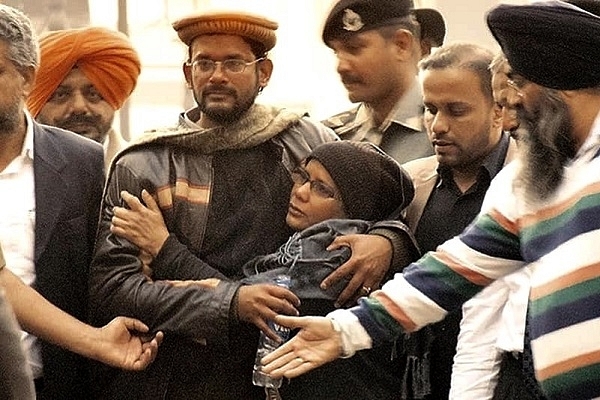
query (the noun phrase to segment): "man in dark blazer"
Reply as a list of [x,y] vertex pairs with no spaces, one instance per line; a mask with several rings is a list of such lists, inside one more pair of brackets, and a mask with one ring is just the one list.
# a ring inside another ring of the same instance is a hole
[[[103,148],[70,132],[38,124],[32,121],[34,145],[34,158],[35,216],[34,241],[35,289],[53,304],[80,320],[87,321],[88,287],[88,273],[94,242],[104,179]],[[79,398],[66,395],[80,389],[86,394],[86,367],[81,357],[46,342],[42,342],[43,381],[44,387],[41,393],[48,393],[47,398]]]
[[[39,62],[39,53],[29,19],[20,12],[8,6],[0,5],[0,85],[3,89],[0,95],[0,198],[0,241],[3,245],[7,264],[15,274],[39,291],[45,298],[63,310],[81,320],[87,320],[88,288],[88,269],[92,255],[104,179],[103,151],[101,145],[70,132],[35,123],[24,108],[24,102],[32,87]],[[48,343],[34,344],[37,339],[31,337],[23,341],[30,354],[30,364],[34,374],[38,399],[74,399],[85,398],[88,392],[86,364],[81,357]]]

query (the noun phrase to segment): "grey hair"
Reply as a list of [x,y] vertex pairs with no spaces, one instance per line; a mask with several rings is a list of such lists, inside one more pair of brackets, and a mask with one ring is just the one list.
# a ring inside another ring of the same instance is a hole
[[502,52],[498,52],[493,58],[489,66],[490,71],[494,74],[498,73],[504,69],[504,67],[508,65],[508,61],[505,56]]
[[30,20],[24,13],[12,7],[0,4],[0,38],[8,47],[8,57],[18,70],[23,71],[29,67],[38,68],[40,57],[39,45]]

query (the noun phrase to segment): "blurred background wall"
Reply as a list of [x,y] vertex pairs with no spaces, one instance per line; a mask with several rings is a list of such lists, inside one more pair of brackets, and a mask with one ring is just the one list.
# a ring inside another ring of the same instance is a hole
[[[185,49],[170,26],[173,21],[187,14],[209,8],[221,8],[238,9],[265,15],[279,23],[278,42],[270,55],[276,65],[269,85],[259,97],[260,102],[306,108],[314,118],[322,119],[351,107],[337,74],[334,55],[322,42],[320,37],[322,25],[335,0],[14,0],[1,2],[21,9],[31,17],[39,34],[45,31],[90,25],[96,25],[122,30],[130,36],[142,59],[142,72],[135,91],[115,122],[125,137],[133,137],[148,129],[174,125],[179,113],[192,105],[191,95],[185,87],[181,67],[186,55]],[[444,15],[447,25],[447,41],[469,41],[497,50],[496,44],[485,26],[484,13],[498,3],[525,4],[528,0],[415,0],[415,6],[436,8]]]

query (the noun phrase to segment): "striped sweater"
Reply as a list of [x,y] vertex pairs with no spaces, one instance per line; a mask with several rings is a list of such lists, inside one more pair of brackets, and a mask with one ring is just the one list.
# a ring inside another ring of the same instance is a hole
[[389,340],[404,331],[412,331],[444,318],[448,311],[455,309],[494,280],[529,263],[532,270],[532,287],[529,306],[532,346],[536,375],[543,390],[550,399],[588,399],[600,397],[600,178],[599,135],[592,135],[576,157],[565,169],[565,179],[552,198],[542,204],[528,204],[519,195],[514,182],[517,165],[513,163],[501,171],[490,187],[480,215],[460,236],[448,241],[407,268],[349,312],[338,310],[329,315],[340,323],[345,352],[350,353]]

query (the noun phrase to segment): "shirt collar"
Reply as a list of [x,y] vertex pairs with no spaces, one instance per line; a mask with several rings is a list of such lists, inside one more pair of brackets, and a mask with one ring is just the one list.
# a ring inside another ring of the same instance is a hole
[[[400,99],[382,123],[377,129],[383,133],[392,123],[396,123],[416,131],[421,131],[423,127],[423,122],[422,118],[423,112],[422,91],[416,76],[415,79],[407,92]],[[372,109],[364,103],[360,103],[355,120],[357,124],[361,124],[365,131],[369,130],[373,128]]]
[[510,142],[510,138],[509,134],[503,132],[500,139],[498,143],[495,147],[487,156],[482,164],[482,165],[488,172],[491,180],[493,179],[503,167],[505,163],[506,156]]
[[20,155],[33,160],[34,156],[34,151],[33,128],[33,120],[31,116],[27,110],[24,110],[25,117],[26,123],[26,132],[22,150]]
[[[492,151],[484,158],[479,171],[486,171],[491,181],[504,166],[506,156],[510,142],[510,138],[509,134],[503,132],[499,141]],[[443,185],[443,181],[452,177],[451,171],[450,167],[439,165],[438,168],[438,173],[440,177],[439,185]]]
[[[202,129],[200,125],[196,122],[200,120],[200,111],[198,107],[192,107],[192,108],[188,110],[183,113],[183,119],[188,127],[194,129]],[[191,118],[196,118],[196,121],[195,121]]]
[[422,93],[420,85],[416,77],[410,88],[399,101],[380,127],[380,131],[384,131],[389,127],[392,122],[399,124],[417,131],[421,131],[423,124],[422,116],[423,114],[423,108]]

